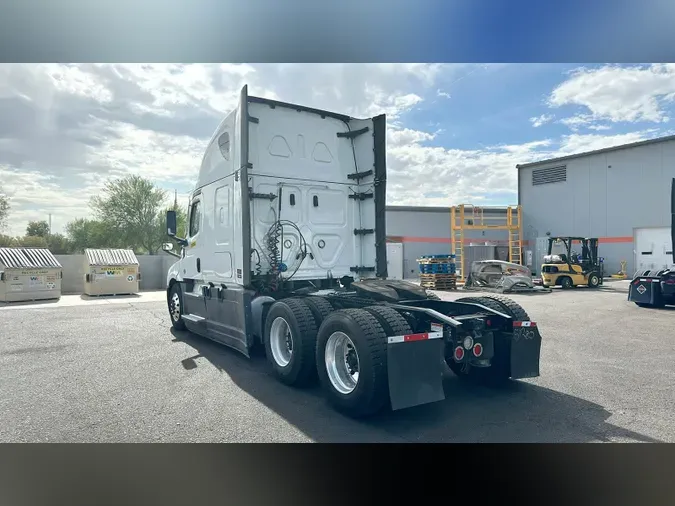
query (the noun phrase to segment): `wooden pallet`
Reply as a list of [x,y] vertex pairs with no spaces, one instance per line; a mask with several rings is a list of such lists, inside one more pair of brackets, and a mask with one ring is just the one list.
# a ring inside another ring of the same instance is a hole
[[428,273],[426,274],[420,274],[420,279],[437,280],[456,280],[457,276],[453,273]]
[[424,288],[441,291],[457,290],[457,276],[454,274],[420,274],[420,285]]
[[448,284],[440,285],[436,283],[421,283],[421,287],[426,289],[438,291],[456,291],[458,287],[454,284]]

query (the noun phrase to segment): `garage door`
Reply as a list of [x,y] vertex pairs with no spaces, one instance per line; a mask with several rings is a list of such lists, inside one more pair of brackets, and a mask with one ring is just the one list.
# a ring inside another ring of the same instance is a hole
[[636,229],[635,241],[636,251],[636,262],[637,270],[655,270],[666,268],[672,265],[672,255],[671,232],[669,227],[663,227],[661,228],[648,228]]

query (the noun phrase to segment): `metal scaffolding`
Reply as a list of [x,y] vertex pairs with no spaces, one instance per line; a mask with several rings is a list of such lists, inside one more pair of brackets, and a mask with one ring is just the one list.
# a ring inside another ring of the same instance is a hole
[[451,251],[455,256],[457,267],[457,280],[465,281],[465,272],[463,254],[465,238],[465,231],[476,230],[503,230],[508,232],[508,243],[509,261],[513,263],[522,264],[522,221],[521,206],[506,206],[506,214],[490,212],[486,215],[485,210],[491,211],[498,208],[482,207],[463,204],[451,207]]

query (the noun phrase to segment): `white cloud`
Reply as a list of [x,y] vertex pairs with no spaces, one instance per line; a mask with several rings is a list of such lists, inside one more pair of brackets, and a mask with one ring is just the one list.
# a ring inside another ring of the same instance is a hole
[[555,115],[547,114],[543,114],[537,117],[531,117],[530,119],[531,124],[532,122],[533,127],[537,128],[553,120],[554,116]]
[[625,134],[611,135],[588,134],[584,135],[579,134],[575,134],[563,137],[559,150],[560,156],[581,153],[636,142],[655,137],[657,130],[644,130],[646,131],[634,132]]
[[[479,65],[467,71],[467,65],[385,64],[350,64],[178,65],[174,64],[84,65],[0,65],[0,183],[12,199],[11,234],[23,234],[28,220],[45,219],[52,213],[54,231],[62,231],[69,220],[89,215],[88,202],[99,191],[107,177],[135,173],[149,177],[168,190],[170,200],[176,188],[183,205],[196,175],[205,144],[225,112],[235,106],[240,88],[247,83],[251,94],[364,117],[382,113],[388,114],[388,200],[389,204],[448,205],[464,202],[490,202],[494,195],[509,202],[516,202],[516,164],[634,141],[654,134],[650,131],[613,136],[575,134],[559,139],[540,137],[523,142],[468,149],[454,149],[440,146],[444,124],[427,123],[427,129],[407,123],[406,113],[450,89],[448,85],[485,68]],[[602,128],[594,105],[588,127]],[[552,114],[530,119],[533,125],[553,121]],[[564,88],[555,95],[558,101],[573,100]]]
[[567,105],[580,106],[588,111],[587,116],[593,120],[605,120],[615,122],[651,122],[660,123],[669,121],[664,106],[675,99],[675,64],[654,64],[649,66],[640,66],[622,67],[610,65],[595,69],[578,69],[572,72],[570,78],[554,89],[548,100],[550,107],[559,107]]
[[436,134],[404,128],[402,129],[389,128],[387,132],[387,143],[389,147],[396,146],[402,146],[412,144],[417,144],[435,139]]
[[439,89],[437,91],[437,96],[444,98],[450,99],[451,97],[452,96],[448,93]]
[[612,129],[610,125],[597,124],[599,125],[588,125],[588,128],[592,130],[599,131],[603,131]]
[[176,187],[183,199],[194,181],[206,142],[223,115],[235,106],[241,86],[248,84],[250,94],[343,112],[360,118],[386,112],[390,125],[389,140],[392,145],[421,142],[433,139],[435,134],[397,127],[401,115],[420,104],[440,75],[451,75],[460,66],[431,64],[368,64],[310,65],[269,64],[259,65],[105,64],[0,65],[0,130],[0,180],[5,191],[12,196],[12,212],[8,230],[13,234],[23,234],[28,220],[45,219],[52,212],[54,231],[62,231],[68,220],[89,215],[88,200],[99,191],[106,178],[135,173],[151,178],[171,192]]
[[571,129],[571,130],[576,131],[582,126],[587,127],[594,121],[592,115],[584,114],[580,114],[575,116],[564,118],[559,121],[559,123],[563,124]]

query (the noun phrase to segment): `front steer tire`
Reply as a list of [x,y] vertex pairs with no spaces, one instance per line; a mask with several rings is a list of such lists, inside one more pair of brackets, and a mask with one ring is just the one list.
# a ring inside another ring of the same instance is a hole
[[[273,303],[265,320],[264,343],[267,360],[270,364],[277,379],[288,386],[305,386],[313,382],[316,377],[315,349],[317,332],[317,327],[315,317],[307,304],[300,299],[287,299]],[[290,340],[292,348],[290,359],[287,364],[280,363],[276,360],[272,351],[271,334],[274,323],[277,319],[282,319],[290,331]]]
[[186,330],[186,326],[184,321],[182,318],[184,305],[183,300],[183,295],[180,283],[174,282],[169,289],[168,300],[168,308],[172,326],[175,330],[182,331]]
[[[387,347],[386,332],[376,317],[364,309],[342,309],[334,312],[325,319],[318,332],[316,351],[316,360],[318,376],[327,400],[336,410],[348,416],[358,418],[372,415],[383,409],[389,402],[387,359]],[[326,350],[329,339],[337,332],[343,333],[350,339],[357,354],[359,374],[355,387],[349,393],[341,393],[330,379],[326,356]]]

